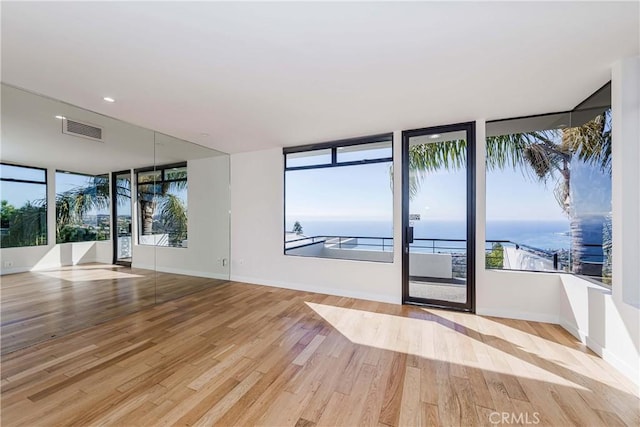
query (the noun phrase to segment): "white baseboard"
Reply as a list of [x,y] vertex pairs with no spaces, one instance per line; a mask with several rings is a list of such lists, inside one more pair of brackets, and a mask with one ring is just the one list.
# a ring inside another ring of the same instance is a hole
[[605,349],[597,342],[587,336],[584,342],[587,346],[590,349],[599,356],[604,359],[603,354],[605,353]]
[[49,269],[56,268],[62,266],[59,264],[54,264],[50,265],[46,265],[41,267],[36,268],[24,267],[18,267],[4,268],[0,269],[0,275],[6,275],[11,274],[22,273],[32,271],[44,270]]
[[582,331],[575,326],[563,319],[561,319],[560,324],[561,326],[588,347],[592,351],[633,382],[636,387],[635,391],[637,395],[640,394],[640,369],[634,368],[623,361],[613,353],[604,347],[598,342],[592,339]]
[[225,280],[229,280],[229,278],[226,274],[220,273],[210,272],[206,272],[193,270],[183,269],[168,267],[157,267],[153,265],[139,264],[135,263],[131,266],[134,268],[144,269],[149,270],[167,273],[183,275],[216,279]]
[[383,295],[372,293],[325,287],[303,284],[260,279],[252,277],[232,275],[231,280],[233,281],[274,287],[294,290],[346,297],[393,304],[401,304],[401,296],[395,297],[388,295]]
[[572,335],[583,343],[588,345],[587,343],[588,337],[585,333],[578,329],[576,325],[571,324],[568,322],[563,318],[561,318],[559,324]]
[[476,310],[476,314],[480,315],[513,319],[548,323],[559,324],[559,316],[551,314],[542,313],[526,312],[519,311],[477,307]]
[[148,270],[155,270],[155,265],[150,265],[137,263],[133,262],[131,266],[133,268],[143,269]]
[[150,269],[160,272],[190,276],[208,278],[224,280],[230,280],[227,274],[220,273],[191,270],[167,267],[153,267]]
[[[79,263],[71,264],[51,263],[49,264],[39,264],[33,267],[28,267],[22,266],[7,268],[2,268],[0,271],[0,275],[13,274],[34,271],[34,272],[48,270],[74,265],[79,265]],[[85,263],[92,263],[96,261],[89,261]]]
[[630,380],[635,386],[635,390],[636,395],[640,395],[640,370],[638,366],[634,367],[626,363],[615,354],[606,348],[601,346],[601,344],[587,337],[586,340],[586,344],[591,350],[616,369]]

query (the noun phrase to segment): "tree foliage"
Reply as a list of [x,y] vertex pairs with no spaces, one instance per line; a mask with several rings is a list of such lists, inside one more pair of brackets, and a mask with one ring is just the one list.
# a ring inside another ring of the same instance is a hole
[[47,244],[46,209],[46,203],[42,201],[27,202],[23,206],[18,208],[10,204],[5,200],[0,201],[0,218],[2,233],[0,240],[0,244],[1,248],[43,245]]

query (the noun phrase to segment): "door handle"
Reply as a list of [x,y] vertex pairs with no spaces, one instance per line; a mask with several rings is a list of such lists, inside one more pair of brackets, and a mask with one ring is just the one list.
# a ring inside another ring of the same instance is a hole
[[406,228],[406,243],[409,244],[414,242],[414,227],[410,227],[412,226]]

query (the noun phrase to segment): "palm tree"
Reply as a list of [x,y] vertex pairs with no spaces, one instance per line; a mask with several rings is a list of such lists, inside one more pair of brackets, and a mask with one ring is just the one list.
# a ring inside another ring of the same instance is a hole
[[[186,178],[186,171],[174,172],[174,178],[179,180],[166,182],[156,180],[156,176],[152,174],[139,177],[138,186],[138,201],[140,209],[141,235],[151,235],[157,232],[169,234],[169,244],[173,246],[180,245],[187,237],[187,209],[183,202],[174,193],[187,189],[187,180],[182,178]],[[156,212],[160,213],[160,223],[153,223]],[[155,225],[157,229],[153,230]]]
[[[573,206],[571,186],[571,160],[578,159],[585,163],[597,166],[603,171],[611,173],[611,113],[610,108],[582,126],[555,130],[545,130],[488,137],[486,141],[486,162],[488,170],[511,168],[520,170],[534,179],[545,182],[552,178],[555,182],[554,195],[563,211],[570,218],[572,233],[572,271],[579,274],[585,272],[583,257],[585,251],[582,239],[583,219]],[[415,196],[424,178],[428,173],[443,169],[457,170],[466,166],[466,140],[453,140],[435,144],[418,144],[409,147],[409,167],[412,179],[409,183],[410,196]]]
[[86,185],[76,187],[56,195],[56,233],[59,244],[68,240],[63,237],[63,230],[72,227],[77,228],[83,224],[83,217],[89,212],[95,209],[108,209],[110,205],[109,182],[107,175],[89,177]]
[[[187,209],[183,202],[173,193],[187,188],[187,180],[158,183],[151,177],[141,177],[138,188],[138,199],[140,207],[140,216],[142,224],[141,235],[151,235],[155,232],[167,232],[170,236],[169,244],[178,245],[187,238]],[[93,209],[108,209],[110,204],[109,185],[109,178],[105,175],[90,178],[86,185],[76,187],[56,196],[56,229],[58,237],[66,227],[81,224],[83,216]],[[130,181],[126,179],[117,179],[116,184],[116,201],[129,201],[131,197]],[[160,215],[160,220],[157,226],[161,230],[154,230],[154,218],[157,211]]]

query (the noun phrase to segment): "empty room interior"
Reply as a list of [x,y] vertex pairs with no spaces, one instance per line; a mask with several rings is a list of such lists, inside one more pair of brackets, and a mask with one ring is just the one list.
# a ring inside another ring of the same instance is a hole
[[294,426],[469,426],[473,425],[638,426],[640,421],[640,2],[1,2],[0,286],[1,425],[5,426],[101,425]]

